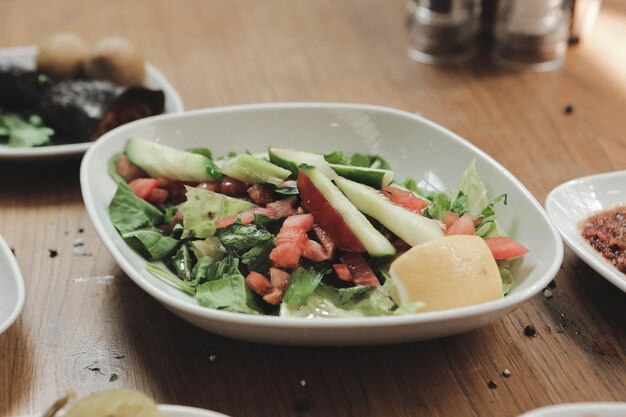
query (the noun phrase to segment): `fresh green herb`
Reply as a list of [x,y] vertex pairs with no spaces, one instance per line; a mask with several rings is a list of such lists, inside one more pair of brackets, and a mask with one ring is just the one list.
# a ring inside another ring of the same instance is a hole
[[162,260],[175,251],[180,242],[179,240],[172,238],[168,236],[164,236],[159,232],[155,230],[144,229],[123,233],[122,237],[126,242],[130,246],[135,250],[140,253],[148,260]]
[[169,260],[168,264],[176,273],[180,278],[187,282],[192,280],[192,258],[189,250],[187,244],[182,244],[176,252],[174,256]]
[[12,114],[4,114],[0,113],[0,137],[8,137],[8,146],[21,148],[47,145],[51,143],[51,137],[55,134],[53,130],[43,125],[41,118],[39,116],[33,115],[26,119],[18,115]]
[[348,165],[349,161],[344,156],[343,152],[339,151],[335,151],[330,153],[324,154],[324,158],[328,163],[333,164]]
[[291,275],[287,289],[283,298],[283,301],[291,308],[297,307],[305,303],[307,299],[315,290],[320,283],[323,277],[321,273],[312,269],[297,268]]
[[298,188],[294,186],[295,187],[290,187],[276,188],[274,192],[278,194],[285,195],[296,195],[300,194]]
[[229,226],[220,234],[219,239],[228,254],[241,254],[256,246],[260,245],[270,240],[273,240],[274,236],[265,229],[254,224],[243,225],[239,221]]
[[247,267],[248,272],[255,271],[264,275],[267,275],[271,266],[270,262],[269,255],[274,246],[274,241],[271,239],[260,245],[252,248],[241,256],[241,263]]
[[134,194],[129,187],[118,186],[117,190],[108,207],[109,216],[113,224],[121,234],[132,232],[141,229],[153,229],[163,221],[164,217],[163,213],[157,208]]

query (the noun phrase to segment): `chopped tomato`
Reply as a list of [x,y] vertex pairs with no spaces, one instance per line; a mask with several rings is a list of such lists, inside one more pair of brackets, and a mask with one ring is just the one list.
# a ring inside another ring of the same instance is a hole
[[298,266],[299,260],[303,253],[306,244],[308,240],[307,233],[313,225],[314,220],[312,214],[303,214],[301,215],[295,215],[288,217],[285,221],[276,237],[275,246],[270,253],[269,257],[275,267],[295,268]]
[[242,197],[247,195],[247,191],[248,185],[245,183],[236,179],[224,176],[222,179],[220,186],[221,193],[229,196],[236,197]]
[[362,254],[350,253],[349,254],[345,254],[340,257],[341,261],[347,266],[353,281],[355,285],[375,286],[379,286],[380,282]]
[[302,256],[303,256],[315,262],[319,262],[329,260],[330,256],[326,252],[321,244],[313,240],[309,239],[306,243],[303,252]]
[[443,222],[447,230],[451,227],[454,222],[459,219],[460,216],[456,213],[451,211],[446,211],[445,215],[444,216]]
[[334,257],[335,249],[336,246],[334,241],[331,236],[327,233],[319,225],[313,225],[313,230],[319,241],[322,245],[328,256],[328,260]]
[[246,276],[245,281],[248,287],[253,291],[262,297],[266,295],[271,292],[273,287],[268,279],[263,275],[254,271],[252,271]]
[[262,297],[264,301],[265,301],[270,304],[274,305],[278,305],[282,299],[284,293],[285,292],[276,288],[272,288],[272,290],[267,294]]
[[264,184],[255,184],[246,190],[253,202],[259,205],[264,206],[271,202],[275,200],[272,188],[268,185]]
[[128,184],[135,195],[143,199],[149,196],[152,191],[159,186],[159,182],[157,179],[147,178],[137,178],[133,180]]
[[147,174],[139,167],[131,162],[124,153],[120,154],[116,164],[116,170],[118,174],[128,182],[141,177],[147,177]]
[[507,259],[517,257],[529,252],[529,250],[509,237],[502,236],[498,237],[493,237],[484,239],[491,251],[494,257],[494,259],[499,260]]
[[351,281],[352,279],[350,272],[346,264],[333,264],[333,268],[337,274],[338,278],[344,281]]
[[258,209],[256,212],[271,218],[276,219],[290,216],[294,214],[293,206],[296,201],[296,197],[292,196],[279,200],[267,204],[265,208]]
[[325,231],[329,234],[336,243],[338,248],[346,252],[363,252],[366,250],[356,236],[341,217],[306,175],[302,170],[299,174],[297,183],[301,198],[301,204],[307,211],[313,214],[316,223]]
[[472,216],[468,214],[465,214],[459,218],[455,221],[452,224],[446,231],[446,235],[474,235],[474,220]]
[[270,276],[270,280],[273,287],[284,291],[288,284],[290,278],[290,274],[286,271],[276,268],[272,267],[269,271]]
[[387,186],[382,189],[384,193],[391,201],[412,211],[419,213],[425,208],[429,205],[429,202],[415,195],[413,192],[401,189],[397,187],[391,186]]

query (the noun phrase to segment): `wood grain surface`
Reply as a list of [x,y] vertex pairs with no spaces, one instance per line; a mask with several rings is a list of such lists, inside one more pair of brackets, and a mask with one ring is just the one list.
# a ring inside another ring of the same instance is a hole
[[[130,281],[100,243],[83,207],[78,178],[80,158],[42,161],[0,161],[0,232],[15,251],[28,288],[25,309],[15,324],[0,336],[0,417],[39,412],[69,390],[84,394],[117,386],[142,390],[160,402],[207,408],[234,416],[514,416],[539,406],[578,401],[626,401],[626,296],[587,266],[567,248],[551,299],[538,295],[492,325],[470,333],[432,341],[391,346],[327,348],[286,347],[244,343],[206,333],[177,318]],[[73,31],[92,42],[110,33],[126,37],[139,46],[147,59],[163,72],[179,91],[187,109],[257,102],[324,101],[371,103],[417,112],[458,133],[492,155],[523,182],[540,202],[560,183],[579,176],[626,168],[626,4],[621,0],[606,1],[593,31],[569,52],[563,69],[547,73],[511,73],[495,69],[484,54],[466,65],[451,67],[424,66],[408,59],[403,0],[276,0],[252,1],[150,0],[64,1],[0,0],[0,47],[33,44],[58,31]],[[73,241],[82,238],[88,256],[73,255]],[[522,329],[530,323],[537,328],[537,337],[525,337]]]

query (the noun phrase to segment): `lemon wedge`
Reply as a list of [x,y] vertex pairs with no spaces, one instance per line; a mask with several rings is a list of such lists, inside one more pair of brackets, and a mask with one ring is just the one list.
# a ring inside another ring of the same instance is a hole
[[73,406],[65,413],[64,417],[162,417],[166,417],[157,408],[156,404],[147,396],[139,392],[127,389],[115,389],[94,394],[82,399]]
[[391,295],[394,301],[400,306],[420,301],[425,304],[419,312],[442,310],[472,305],[503,298],[501,278],[498,267],[488,247],[481,237],[466,235],[454,235],[444,237],[415,246],[394,260],[390,267],[390,273],[392,282]]

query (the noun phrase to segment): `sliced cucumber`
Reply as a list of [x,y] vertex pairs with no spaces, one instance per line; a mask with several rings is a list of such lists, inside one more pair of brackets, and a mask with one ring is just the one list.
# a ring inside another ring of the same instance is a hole
[[407,243],[412,246],[436,239],[444,236],[443,229],[437,221],[420,215],[394,203],[374,189],[370,187],[338,176],[335,180],[336,185],[360,211],[374,218]]
[[268,150],[268,154],[271,162],[283,168],[288,169],[292,173],[294,178],[297,177],[299,170],[299,166],[303,164],[316,167],[324,173],[328,177],[332,179],[337,175],[325,159],[323,155],[315,153],[287,149],[270,147]]
[[330,164],[330,166],[338,175],[360,183],[368,185],[375,188],[380,189],[388,185],[392,182],[394,174],[391,170],[361,167],[346,165]]
[[242,154],[225,161],[221,167],[223,173],[228,176],[249,183],[268,183],[276,185],[281,183],[290,176],[291,172],[272,163],[247,154]]
[[208,168],[214,165],[211,160],[202,155],[175,149],[147,139],[128,139],[124,152],[130,161],[141,168],[153,178],[157,178],[161,177],[184,181],[211,181],[220,179],[216,176],[219,172]]
[[317,189],[342,219],[370,255],[375,257],[390,256],[394,255],[396,251],[389,241],[377,230],[373,226],[369,221],[332,182],[322,171],[314,167],[303,165],[299,168],[310,180]]

